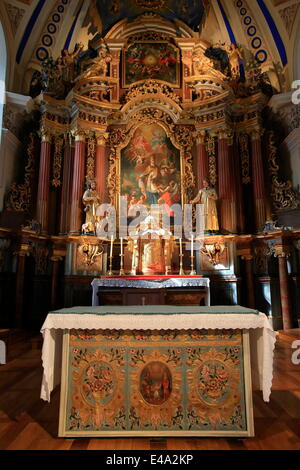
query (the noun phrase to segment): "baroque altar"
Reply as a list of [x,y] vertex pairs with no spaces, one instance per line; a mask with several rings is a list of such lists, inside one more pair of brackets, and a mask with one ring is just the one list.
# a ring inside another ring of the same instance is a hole
[[[55,307],[91,304],[91,281],[110,275],[202,276],[210,279],[211,303],[215,305],[243,304],[266,312],[276,328],[292,328],[295,318],[291,292],[286,303],[286,293],[293,289],[298,299],[299,278],[295,275],[289,287],[290,260],[293,265],[293,273],[297,273],[296,261],[299,250],[299,230],[288,230],[276,221],[277,211],[297,208],[297,193],[281,172],[277,138],[272,129],[272,119],[263,119],[279,78],[273,63],[247,48],[226,41],[217,43],[204,39],[205,23],[197,30],[190,23],[188,14],[181,20],[164,14],[159,2],[154,10],[141,7],[143,12],[126,20],[118,17],[101,32],[63,51],[61,56],[47,59],[33,72],[31,91],[35,107],[41,118],[28,134],[23,179],[13,183],[7,195],[4,218],[21,221],[22,227],[16,235],[14,228],[0,230],[0,252],[15,257],[18,266],[15,323],[20,327],[26,293],[24,275],[29,263],[35,286],[34,296],[27,298],[32,325],[39,328],[41,320],[35,309],[40,300],[46,298],[43,314]],[[126,226],[133,222],[140,208],[164,207],[170,221],[169,237],[154,241],[136,240],[117,228],[112,237],[103,231],[109,207],[114,207],[116,219],[121,217],[122,198],[126,201]],[[181,234],[175,233],[176,215],[171,206],[183,207],[190,203],[193,222],[191,230]],[[198,231],[196,224],[196,208],[200,203],[204,207],[204,226]],[[191,231],[194,235],[194,243],[202,243],[198,249],[191,250]]]

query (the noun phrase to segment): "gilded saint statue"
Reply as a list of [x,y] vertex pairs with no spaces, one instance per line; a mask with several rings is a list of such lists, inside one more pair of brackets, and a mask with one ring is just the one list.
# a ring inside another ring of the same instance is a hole
[[208,179],[204,177],[203,182],[203,189],[201,189],[195,199],[191,201],[191,204],[203,204],[204,208],[204,232],[218,232],[219,230],[218,214],[217,209],[217,202],[218,198],[216,190],[210,186]]
[[87,183],[88,187],[83,196],[83,203],[85,207],[86,218],[85,222],[82,226],[82,232],[85,234],[96,234],[97,210],[101,203],[100,198],[97,192],[96,187],[96,182],[90,179]]

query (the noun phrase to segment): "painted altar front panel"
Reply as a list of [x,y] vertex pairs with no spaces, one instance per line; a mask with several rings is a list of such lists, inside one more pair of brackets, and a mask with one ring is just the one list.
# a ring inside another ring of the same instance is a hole
[[79,331],[64,332],[64,343],[59,435],[63,437],[100,436],[185,436],[253,436],[253,421],[248,333],[243,333],[239,330],[141,331]]

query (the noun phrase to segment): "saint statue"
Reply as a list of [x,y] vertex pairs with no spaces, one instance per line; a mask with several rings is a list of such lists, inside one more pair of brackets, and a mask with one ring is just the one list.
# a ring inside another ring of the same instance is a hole
[[230,65],[231,73],[233,77],[239,77],[240,75],[240,60],[243,60],[243,57],[237,45],[233,43],[226,47],[226,51],[228,54]]
[[81,77],[86,79],[92,77],[106,77],[108,70],[108,64],[112,61],[112,57],[109,51],[108,47],[103,40],[99,49],[98,55],[92,60],[91,64],[87,69],[82,75]]
[[62,52],[60,67],[61,67],[61,71],[63,80],[68,83],[73,83],[73,82],[75,78],[75,61],[78,56],[84,48],[83,44],[79,43],[81,44],[76,44],[75,49],[73,53],[70,53],[68,49],[64,49]]
[[219,232],[219,226],[217,208],[217,202],[218,198],[216,190],[210,186],[208,179],[204,177],[203,182],[203,189],[201,189],[195,199],[191,201],[191,204],[203,204],[204,208],[204,228],[205,232]]
[[101,203],[100,198],[98,194],[96,189],[96,185],[95,181],[91,180],[88,183],[88,188],[85,192],[83,196],[83,203],[85,207],[86,218],[85,222],[82,227],[82,232],[85,234],[96,234],[97,210]]

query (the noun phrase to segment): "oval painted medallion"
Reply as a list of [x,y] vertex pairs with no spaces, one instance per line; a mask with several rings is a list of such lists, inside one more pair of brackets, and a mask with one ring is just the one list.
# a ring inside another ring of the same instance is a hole
[[161,405],[166,402],[169,398],[171,394],[172,390],[172,376],[170,371],[168,367],[162,362],[157,361],[148,363],[143,369],[140,376],[140,382],[139,386],[141,395],[146,402],[152,405]]

